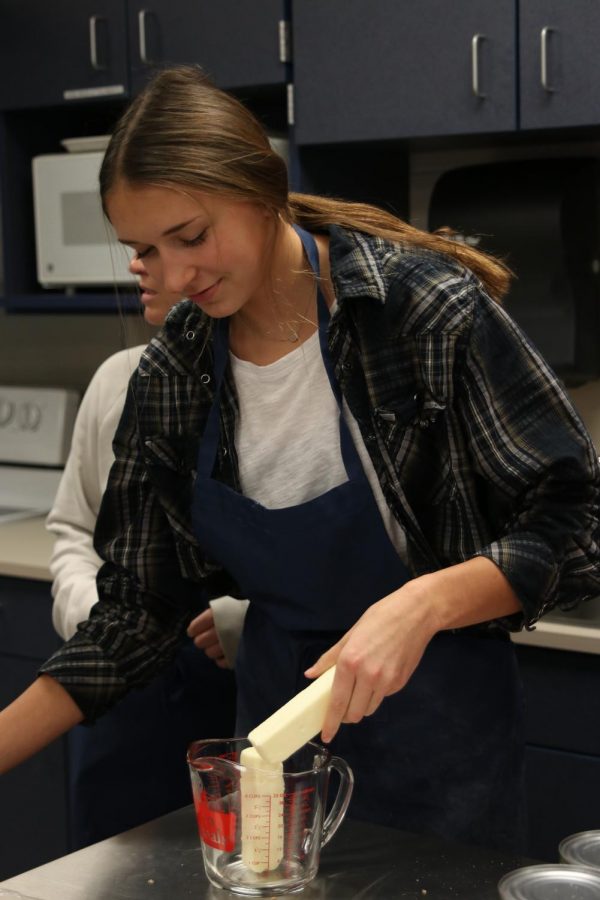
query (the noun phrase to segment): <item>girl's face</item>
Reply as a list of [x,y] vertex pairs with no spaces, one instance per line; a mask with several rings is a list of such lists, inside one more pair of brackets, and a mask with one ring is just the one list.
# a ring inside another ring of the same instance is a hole
[[133,248],[149,275],[162,290],[179,298],[188,297],[208,314],[216,318],[232,315],[247,304],[263,302],[265,295],[267,249],[274,230],[273,218],[263,207],[247,202],[233,201],[195,191],[184,193],[177,189],[151,186],[134,186],[121,181],[108,195],[106,204],[108,215],[120,241]]
[[159,284],[149,274],[143,262],[138,256],[134,256],[129,263],[129,271],[139,279],[140,297],[144,312],[144,320],[152,325],[159,326],[163,324],[166,316],[173,305],[180,299],[179,295],[168,293],[160,289]]

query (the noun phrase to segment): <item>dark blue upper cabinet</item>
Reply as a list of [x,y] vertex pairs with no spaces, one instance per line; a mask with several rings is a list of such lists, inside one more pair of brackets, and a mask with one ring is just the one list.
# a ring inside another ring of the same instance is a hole
[[33,0],[0,0],[0,109],[36,108],[107,96],[115,98],[129,94],[126,54],[127,41],[125,7],[122,0],[54,0],[44,3]]
[[220,87],[229,88],[282,84],[286,79],[286,67],[280,56],[280,23],[284,18],[284,1],[279,0],[222,0],[207,2],[196,0],[151,0],[145,3],[128,1],[130,34],[132,87],[134,93],[140,89],[156,65],[188,63],[200,64]]
[[525,0],[520,7],[521,128],[526,129],[590,125],[600,123],[600,58],[598,47],[600,36],[600,3],[596,0]]
[[435,0],[293,0],[293,28],[296,137],[299,143],[337,142],[506,131],[516,129],[516,29],[514,0],[463,0],[459,3]]

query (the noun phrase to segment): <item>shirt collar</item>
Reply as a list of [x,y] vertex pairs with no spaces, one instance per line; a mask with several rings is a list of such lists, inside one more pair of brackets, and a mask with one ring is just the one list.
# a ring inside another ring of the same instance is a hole
[[380,238],[332,225],[329,229],[330,243],[329,247],[331,275],[338,302],[348,298],[364,297],[378,301],[383,305],[387,296],[387,279],[384,269],[382,251],[388,256],[392,246]]

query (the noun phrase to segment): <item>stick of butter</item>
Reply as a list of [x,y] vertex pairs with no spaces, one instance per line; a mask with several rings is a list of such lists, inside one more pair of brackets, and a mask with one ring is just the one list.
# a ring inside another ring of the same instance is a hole
[[315,680],[249,733],[247,737],[263,759],[272,764],[281,762],[290,756],[322,730],[335,674],[335,665]]
[[242,860],[246,867],[257,874],[276,869],[282,860],[284,848],[284,784],[282,763],[271,764],[264,760],[252,746],[241,751],[239,763],[243,766],[240,783],[241,803],[241,836]]

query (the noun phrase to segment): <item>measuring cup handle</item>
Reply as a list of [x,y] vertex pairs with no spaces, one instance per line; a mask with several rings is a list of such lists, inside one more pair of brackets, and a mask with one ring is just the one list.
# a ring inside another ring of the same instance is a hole
[[337,793],[331,809],[327,816],[323,825],[321,847],[325,846],[335,834],[344,817],[350,802],[354,785],[354,776],[351,768],[344,760],[338,757],[331,757],[329,764],[330,768],[337,771],[340,781]]

